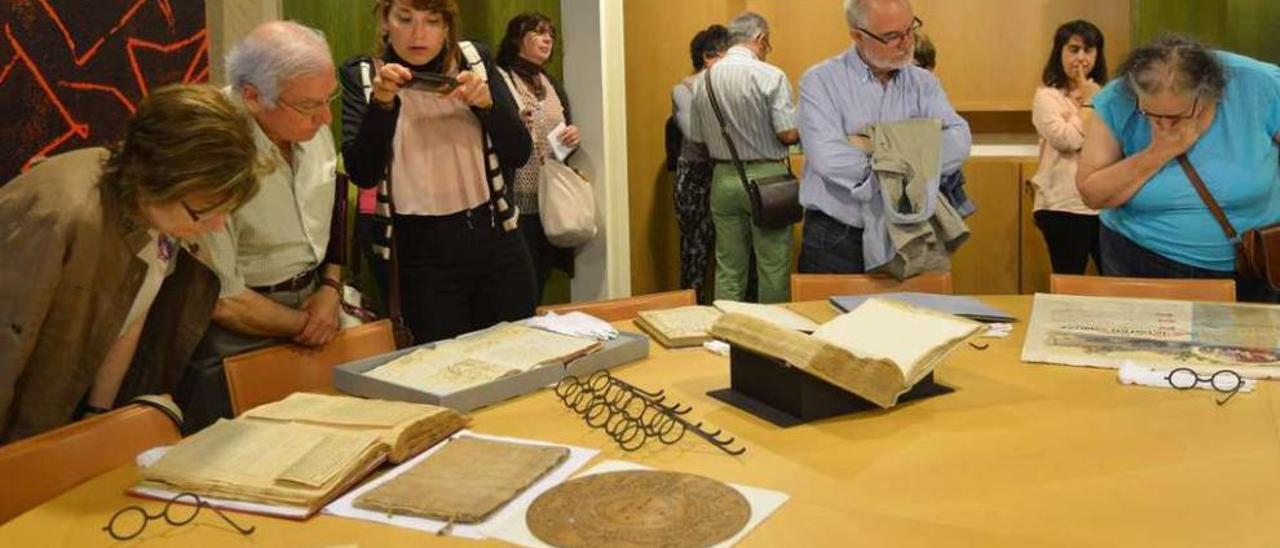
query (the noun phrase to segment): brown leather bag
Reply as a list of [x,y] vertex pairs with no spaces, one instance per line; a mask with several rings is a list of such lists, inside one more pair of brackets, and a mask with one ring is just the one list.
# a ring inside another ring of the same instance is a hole
[[774,229],[787,227],[800,221],[803,215],[803,209],[799,202],[799,181],[791,172],[788,163],[788,174],[763,177],[754,179],[748,177],[733,140],[729,134],[721,109],[712,85],[711,70],[707,69],[704,78],[710,101],[733,161],[750,199],[752,220],[755,225],[767,229]]
[[1247,231],[1239,235],[1185,154],[1177,158],[1178,162],[1202,200],[1203,200],[1226,235],[1236,246],[1236,270],[1239,275],[1249,278],[1264,280],[1272,289],[1280,290],[1280,222]]

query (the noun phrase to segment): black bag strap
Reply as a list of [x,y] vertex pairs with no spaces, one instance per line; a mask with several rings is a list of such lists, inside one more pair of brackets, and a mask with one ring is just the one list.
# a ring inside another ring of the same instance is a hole
[[750,185],[745,166],[741,160],[733,140],[728,131],[727,126],[712,83],[711,69],[707,69],[704,75],[704,82],[707,88],[708,94],[712,108],[719,124],[720,130],[730,152],[731,158],[734,165],[739,174],[741,180],[749,195],[750,195]]
[[1234,243],[1239,241],[1238,233],[1230,222],[1222,208],[1210,192],[1195,168],[1190,162],[1186,154],[1182,154],[1177,157],[1177,161],[1197,192],[1208,208],[1230,241]]

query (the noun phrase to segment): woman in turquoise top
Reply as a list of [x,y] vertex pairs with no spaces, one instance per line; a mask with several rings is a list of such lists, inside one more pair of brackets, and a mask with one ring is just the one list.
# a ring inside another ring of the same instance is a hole
[[1114,80],[1092,98],[1097,115],[1089,120],[1077,174],[1077,186],[1086,205],[1101,211],[1102,268],[1108,275],[1173,278],[1236,278],[1238,300],[1280,303],[1277,293],[1261,281],[1238,278],[1234,271],[1234,248],[1176,161],[1185,153],[1238,232],[1280,221],[1280,67],[1235,54],[1209,50],[1184,36],[1164,35],[1148,45],[1133,50]]

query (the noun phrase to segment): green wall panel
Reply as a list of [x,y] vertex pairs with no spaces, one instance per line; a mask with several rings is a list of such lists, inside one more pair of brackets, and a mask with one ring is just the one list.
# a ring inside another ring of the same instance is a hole
[[1280,42],[1276,41],[1275,34],[1280,28],[1280,3],[1276,0],[1131,0],[1132,12],[1133,44],[1138,45],[1149,41],[1162,32],[1173,31],[1191,35],[1213,46],[1275,63],[1280,63]]

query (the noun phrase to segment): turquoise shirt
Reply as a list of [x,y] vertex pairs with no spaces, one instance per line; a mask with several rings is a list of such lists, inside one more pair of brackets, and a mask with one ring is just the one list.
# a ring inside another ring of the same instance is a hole
[[[1280,134],[1280,67],[1231,53],[1214,52],[1226,71],[1227,83],[1212,124],[1189,151],[1189,159],[1238,232],[1280,221],[1280,147],[1274,137]],[[1153,175],[1125,205],[1101,211],[1101,221],[1109,228],[1152,251],[1173,260],[1201,268],[1219,271],[1234,271],[1234,248],[1175,160],[1170,162]],[[1126,158],[1147,148],[1151,138],[1150,123],[1138,113],[1135,99],[1116,78],[1095,95],[1092,101],[1101,120],[1111,129]]]

